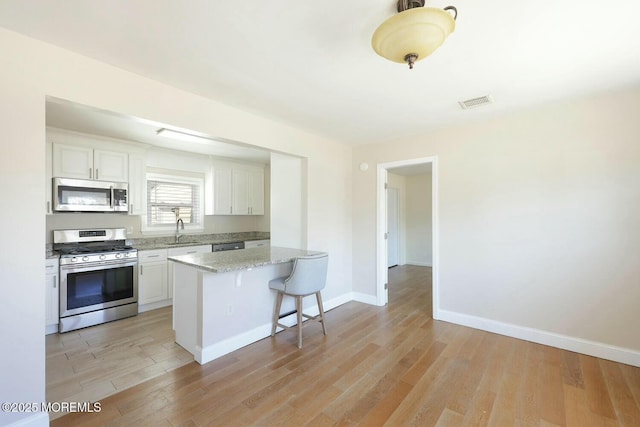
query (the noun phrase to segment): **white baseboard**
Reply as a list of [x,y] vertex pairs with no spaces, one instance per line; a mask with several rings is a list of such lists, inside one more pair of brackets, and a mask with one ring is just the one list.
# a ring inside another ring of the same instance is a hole
[[171,299],[167,299],[165,300],[159,301],[157,302],[140,305],[139,305],[138,309],[138,313],[142,313],[148,311],[173,305],[173,300]]
[[[435,319],[511,337],[567,350],[634,366],[640,367],[640,352],[629,349],[569,336],[497,321],[440,309],[433,313]],[[247,332],[196,351],[196,359],[199,363],[203,364],[264,338],[270,336],[271,324],[267,323]],[[377,300],[375,296],[353,292],[351,292],[324,302],[325,312],[352,300],[371,305],[377,306]],[[296,316],[293,314],[281,319],[281,323],[290,326],[296,324]],[[304,309],[309,315],[318,315],[318,307],[314,305]]]
[[246,332],[208,346],[204,348],[197,346],[196,345],[194,357],[197,362],[201,364],[207,363],[245,346],[260,340],[270,335],[271,329],[271,324],[265,324]]
[[351,300],[357,301],[360,302],[371,305],[379,306],[377,302],[377,297],[373,295],[364,294],[356,292],[352,292],[351,295]]
[[583,339],[502,322],[440,309],[434,317],[436,319],[490,332],[554,347],[588,355],[634,366],[640,367],[640,352],[629,349]]
[[[269,322],[246,332],[208,346],[204,348],[196,347],[194,358],[199,364],[204,364],[245,346],[270,336],[272,324]],[[351,293],[347,293],[323,302],[325,312],[330,310],[338,306],[353,300]],[[297,322],[296,315],[294,314],[280,319],[280,323],[291,326]],[[304,312],[312,316],[319,314],[319,310],[317,305],[304,308]]]
[[407,260],[405,264],[406,265],[411,265],[428,267],[432,267],[432,263],[430,262],[415,261],[411,261]]
[[49,414],[46,412],[39,412],[32,415],[9,424],[6,424],[6,426],[13,427],[48,427],[50,422],[49,421]]

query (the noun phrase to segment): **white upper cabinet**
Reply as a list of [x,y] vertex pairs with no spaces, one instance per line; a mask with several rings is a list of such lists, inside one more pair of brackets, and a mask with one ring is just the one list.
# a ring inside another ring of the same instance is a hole
[[243,169],[235,168],[232,173],[233,193],[233,204],[234,214],[241,215],[246,215],[250,214],[249,189],[249,183],[248,172]]
[[94,150],[94,179],[98,180],[120,182],[128,182],[128,153],[99,150]]
[[249,204],[250,214],[255,215],[264,215],[264,196],[265,192],[264,177],[264,169],[260,168],[258,169],[250,170],[248,174],[248,182]]
[[131,153],[129,157],[129,214],[134,215],[146,215],[146,161],[143,153]]
[[214,209],[213,213],[217,215],[229,215],[233,214],[232,197],[233,193],[232,184],[232,170],[230,166],[220,165],[216,165],[213,172],[214,180],[214,188],[213,193],[214,205]]
[[85,146],[65,144],[53,142],[53,177],[60,177],[108,181],[121,182],[128,182],[128,154],[124,152],[120,152],[95,149],[91,147]]
[[60,177],[86,179],[92,179],[93,175],[93,149],[91,148],[57,143],[53,143],[53,177]]
[[264,170],[260,168],[244,168],[240,169],[234,169],[233,174],[233,191],[234,209],[236,214],[260,215],[264,215]]
[[264,215],[264,168],[237,164],[216,164],[214,167],[214,214],[219,215]]

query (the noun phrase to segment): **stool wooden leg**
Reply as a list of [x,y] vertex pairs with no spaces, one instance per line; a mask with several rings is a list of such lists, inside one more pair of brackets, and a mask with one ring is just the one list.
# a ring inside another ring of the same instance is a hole
[[317,293],[316,291],[317,306],[318,304],[319,313],[322,325],[323,333],[324,335],[328,334],[326,332],[325,320],[324,315],[324,311],[322,303],[322,299],[320,291],[318,291]]
[[298,348],[302,348],[302,326],[303,328],[302,321],[302,296],[296,296],[296,302],[297,318],[298,326],[297,324],[298,336]]
[[279,321],[281,306],[283,298],[283,293],[279,291],[277,292],[276,303],[273,318],[272,328],[271,332],[271,336],[275,336],[276,328],[277,328],[277,324]]

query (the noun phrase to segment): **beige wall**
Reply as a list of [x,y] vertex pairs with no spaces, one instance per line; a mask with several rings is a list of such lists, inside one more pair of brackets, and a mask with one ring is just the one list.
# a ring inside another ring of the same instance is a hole
[[[364,161],[370,165],[431,156],[438,157],[439,293],[441,315],[496,329],[515,330],[562,340],[569,337],[577,345],[603,344],[599,348],[613,346],[615,350],[631,350],[635,364],[639,363],[640,336],[632,325],[640,324],[640,262],[640,119],[640,87],[571,101],[560,102],[468,125],[442,129],[423,136],[382,144],[357,147],[354,151],[352,169]],[[354,173],[354,202],[353,281],[354,291],[371,295],[376,293],[376,168],[372,167],[365,173]]]
[[[5,249],[11,247],[11,254],[20,254],[19,258],[10,258],[5,250],[0,261],[0,275],[3,293],[0,302],[0,335],[5,343],[10,343],[12,351],[0,353],[0,375],[3,380],[0,389],[0,400],[16,402],[45,402],[44,295],[45,199],[45,99],[47,95],[107,110],[160,122],[307,158],[308,162],[308,191],[307,240],[309,248],[330,252],[330,262],[325,299],[335,298],[351,291],[351,149],[336,142],[318,137],[223,105],[28,38],[0,28],[0,115],[2,122],[0,129],[0,177],[4,183],[0,190],[0,221],[4,226],[2,237]],[[30,415],[0,413],[0,424],[4,425]]]
[[431,174],[423,174],[421,175],[412,175],[406,177],[406,234],[407,238],[406,243],[406,263],[415,265],[432,266],[432,183]]

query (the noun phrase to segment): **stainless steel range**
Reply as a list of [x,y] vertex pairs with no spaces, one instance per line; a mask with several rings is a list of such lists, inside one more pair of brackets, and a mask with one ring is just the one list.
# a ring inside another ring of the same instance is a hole
[[53,249],[60,253],[60,315],[59,332],[65,332],[136,315],[138,311],[137,249],[125,245],[126,230],[122,228],[110,229],[53,230]]

